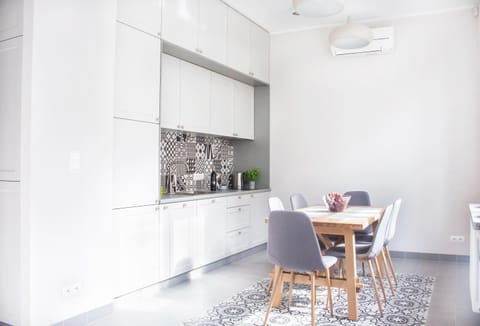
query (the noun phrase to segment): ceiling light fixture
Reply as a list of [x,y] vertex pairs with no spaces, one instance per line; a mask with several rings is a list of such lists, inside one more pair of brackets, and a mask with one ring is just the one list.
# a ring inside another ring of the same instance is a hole
[[364,47],[370,44],[373,38],[373,34],[370,28],[364,25],[351,22],[350,18],[349,16],[346,24],[336,28],[330,33],[330,42],[334,47],[342,49],[355,49]]
[[299,15],[311,17],[324,17],[334,15],[339,13],[344,10],[343,0],[293,0],[293,15]]

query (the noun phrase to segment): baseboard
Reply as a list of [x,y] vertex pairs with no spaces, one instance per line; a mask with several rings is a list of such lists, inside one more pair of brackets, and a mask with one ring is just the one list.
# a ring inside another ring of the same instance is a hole
[[391,250],[390,255],[395,258],[411,258],[424,259],[433,260],[446,261],[465,262],[469,262],[469,255],[457,255],[443,254],[427,253],[415,252],[395,251]]
[[0,321],[0,326],[14,326],[9,324],[8,324]]

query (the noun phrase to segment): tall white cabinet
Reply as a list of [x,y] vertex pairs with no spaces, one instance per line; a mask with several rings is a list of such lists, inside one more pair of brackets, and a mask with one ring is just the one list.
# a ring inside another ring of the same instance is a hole
[[161,36],[162,16],[162,0],[117,0],[117,20],[123,23],[127,24],[147,33],[157,36]]

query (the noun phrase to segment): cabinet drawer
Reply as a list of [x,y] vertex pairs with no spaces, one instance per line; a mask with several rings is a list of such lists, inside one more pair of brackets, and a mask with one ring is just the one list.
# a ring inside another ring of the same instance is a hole
[[249,229],[247,228],[243,228],[238,230],[232,231],[227,233],[227,250],[229,254],[235,253],[244,250],[248,248],[249,242]]
[[203,206],[215,204],[226,204],[226,198],[212,198],[208,199],[198,200],[197,203],[198,206]]
[[227,209],[227,221],[226,225],[227,231],[235,230],[244,227],[248,227],[250,222],[250,206],[238,206],[240,207],[236,207]]
[[233,207],[248,205],[252,204],[251,203],[251,199],[250,194],[242,194],[244,195],[240,195],[232,196],[227,198],[227,206],[228,208]]

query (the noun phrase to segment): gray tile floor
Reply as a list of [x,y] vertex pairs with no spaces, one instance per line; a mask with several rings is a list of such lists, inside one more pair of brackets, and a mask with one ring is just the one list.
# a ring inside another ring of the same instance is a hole
[[[107,316],[90,324],[94,326],[121,326],[126,325],[147,326],[154,325],[159,326],[182,325],[182,322],[200,315],[214,305],[226,300],[236,293],[263,278],[271,271],[271,266],[268,262],[263,251],[201,275],[194,276],[190,280],[168,288],[153,286],[118,299],[115,303],[114,312]],[[427,325],[438,326],[471,326],[480,325],[480,314],[473,313],[470,308],[468,263],[462,262],[407,258],[394,258],[394,263],[398,273],[414,273],[435,276],[436,279]]]

